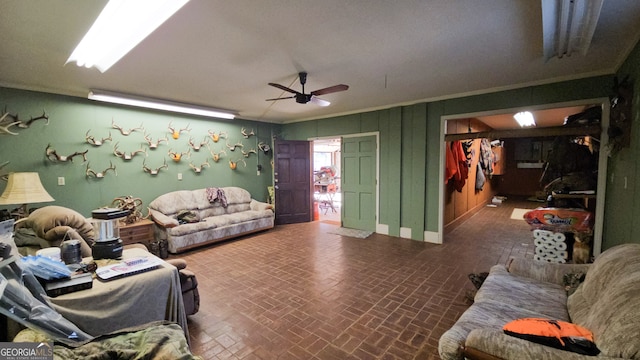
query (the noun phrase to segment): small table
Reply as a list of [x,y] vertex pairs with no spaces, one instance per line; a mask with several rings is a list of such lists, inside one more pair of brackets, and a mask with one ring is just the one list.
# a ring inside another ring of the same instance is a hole
[[[170,264],[163,261],[160,267],[149,271],[105,282],[94,278],[92,288],[50,298],[53,307],[64,317],[92,336],[98,336],[129,327],[141,325],[154,321],[165,320],[175,322],[183,328],[186,338],[189,339],[187,320],[182,295],[178,269]],[[130,248],[123,251],[123,259],[140,256],[154,256],[150,253],[140,248]],[[97,260],[99,265],[117,260]],[[91,258],[85,258],[84,262],[91,261]]]
[[121,239],[124,245],[128,245],[138,243],[145,245],[149,249],[151,243],[155,242],[153,225],[154,225],[153,221],[147,219],[143,219],[131,224],[126,224],[120,223],[119,228],[120,239]]
[[336,184],[322,184],[316,183],[314,186],[315,197],[318,202],[319,200],[319,208],[325,210],[325,215],[330,208],[334,214],[337,211],[334,206],[333,201],[333,197],[336,192]]

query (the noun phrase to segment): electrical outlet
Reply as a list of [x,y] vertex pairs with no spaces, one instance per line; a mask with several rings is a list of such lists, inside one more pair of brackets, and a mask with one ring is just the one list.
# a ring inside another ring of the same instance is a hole
[[178,173],[177,178],[178,176],[178,180],[182,180],[183,179],[182,174],[183,173]]
[[60,186],[64,186],[65,184],[65,178],[63,177],[58,177],[58,185]]

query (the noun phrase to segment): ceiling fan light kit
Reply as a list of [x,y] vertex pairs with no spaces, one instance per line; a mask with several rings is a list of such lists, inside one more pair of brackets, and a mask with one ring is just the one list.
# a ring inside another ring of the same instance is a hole
[[285,86],[275,83],[268,83],[268,85],[272,86],[284,91],[295,94],[291,96],[266,99],[266,101],[273,101],[287,99],[295,99],[296,103],[305,104],[311,102],[320,106],[329,106],[331,102],[320,98],[317,96],[348,90],[349,86],[347,85],[341,84],[313,91],[307,94],[304,88],[307,78],[307,72],[300,72],[299,77],[302,88],[302,92],[297,91]]

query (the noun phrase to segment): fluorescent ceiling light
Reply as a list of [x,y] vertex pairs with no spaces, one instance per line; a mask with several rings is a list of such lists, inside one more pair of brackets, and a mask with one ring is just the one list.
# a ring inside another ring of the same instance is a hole
[[519,112],[514,115],[514,117],[520,126],[523,127],[535,126],[536,124],[532,113],[528,111],[523,111],[525,112]]
[[67,61],[67,63],[76,61],[78,66],[95,67],[101,72],[105,72],[190,0],[110,0],[87,33],[73,52]]
[[586,55],[591,43],[602,7],[604,0],[541,0],[542,8],[544,57],[546,61],[554,57],[562,58],[565,56],[569,56],[574,52],[578,52],[584,56]]
[[216,109],[187,104],[168,101],[114,93],[112,92],[97,90],[91,90],[88,95],[88,99],[93,100],[146,108],[197,115],[209,117],[213,117],[227,119],[234,119],[235,115],[231,113]]

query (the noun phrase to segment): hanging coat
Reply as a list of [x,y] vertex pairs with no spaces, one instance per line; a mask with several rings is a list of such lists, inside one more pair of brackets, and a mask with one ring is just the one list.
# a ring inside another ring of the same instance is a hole
[[465,152],[460,141],[454,141],[452,144],[452,152],[457,165],[458,170],[454,177],[454,188],[459,192],[461,192],[465,185],[466,181],[468,177],[468,168],[467,157]]
[[456,160],[454,154],[452,150],[452,143],[447,143],[445,147],[446,156],[445,171],[445,183],[449,184],[447,183],[458,173],[458,168]]
[[477,164],[476,178],[475,185],[475,189],[480,191],[483,190],[483,187],[486,181],[486,179],[479,161]]
[[493,159],[494,155],[488,138],[482,138],[480,145],[480,159],[481,165],[485,172],[487,174],[491,177],[493,173]]

